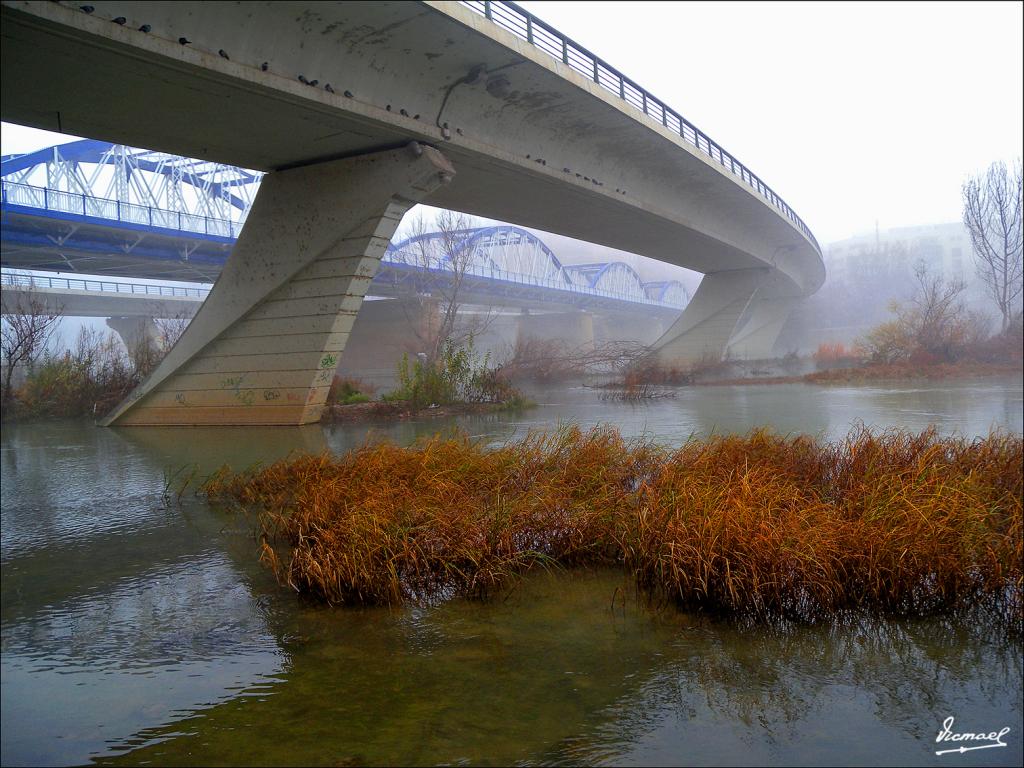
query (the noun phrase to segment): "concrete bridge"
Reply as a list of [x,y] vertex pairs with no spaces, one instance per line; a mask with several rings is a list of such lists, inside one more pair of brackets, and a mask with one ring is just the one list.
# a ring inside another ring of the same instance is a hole
[[19,305],[24,306],[30,301],[34,301],[45,311],[67,316],[105,318],[116,316],[147,318],[191,318],[209,294],[209,289],[123,282],[111,280],[16,274],[4,271],[0,278],[3,291],[3,314],[15,313]]
[[402,214],[417,201],[583,239],[702,271],[707,275],[686,310],[658,344],[668,363],[721,354],[729,343],[738,355],[755,355],[771,347],[792,304],[817,289],[825,277],[819,248],[806,225],[773,190],[690,122],[596,57],[511,3],[189,3],[95,2],[89,14],[70,4],[3,1],[2,116],[4,120],[268,172],[241,235],[208,301],[163,363],[109,419],[118,424],[296,424],[318,420],[330,379],[363,296]]
[[32,308],[65,316],[106,318],[107,325],[119,335],[128,350],[133,350],[146,340],[156,342],[160,335],[156,319],[179,319],[186,322],[192,318],[209,293],[208,289],[133,283],[97,279],[56,277],[20,274],[4,271],[0,277],[1,296],[0,307],[3,314],[23,313]]

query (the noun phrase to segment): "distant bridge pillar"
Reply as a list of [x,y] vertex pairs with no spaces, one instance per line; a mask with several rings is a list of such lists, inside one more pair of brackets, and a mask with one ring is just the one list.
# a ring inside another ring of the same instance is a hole
[[429,340],[436,337],[439,324],[438,301],[426,297],[404,298],[364,301],[350,333],[345,351],[337,370],[339,376],[354,379],[379,387],[390,387],[396,383],[398,366],[404,355],[414,360],[418,353],[426,352]]
[[594,335],[596,343],[609,342],[633,342],[645,345],[650,344],[662,336],[665,330],[665,324],[662,319],[639,308],[631,315],[616,313],[603,314],[598,310],[594,318]]
[[111,317],[106,320],[107,326],[116,332],[121,339],[130,354],[134,353],[144,345],[148,345],[155,348],[159,343],[161,335],[153,317]]
[[176,345],[153,373],[106,419],[105,424],[232,425],[295,425],[318,421],[339,359],[369,283],[404,212],[455,174],[445,157],[433,148],[412,144],[404,148],[269,173],[265,176],[243,231],[214,288]]
[[517,341],[532,338],[544,340],[559,339],[573,346],[592,350],[595,341],[593,316],[587,312],[579,311],[530,314],[525,310],[518,316],[516,333]]
[[746,359],[764,359],[773,357],[774,348],[786,320],[798,302],[798,298],[789,297],[777,298],[760,298],[760,291],[751,301],[747,314],[747,320],[738,328],[729,342],[727,349],[731,358]]
[[703,361],[718,361],[722,359],[739,319],[755,292],[765,279],[767,269],[748,269],[710,273],[704,276],[695,294],[678,319],[654,345],[660,359],[665,364],[688,364]]

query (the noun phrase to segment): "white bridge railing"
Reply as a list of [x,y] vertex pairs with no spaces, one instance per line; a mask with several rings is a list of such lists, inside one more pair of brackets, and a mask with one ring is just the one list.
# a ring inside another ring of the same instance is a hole
[[13,274],[4,272],[0,277],[0,285],[7,287],[25,288],[30,290],[37,289],[75,290],[157,297],[190,298],[202,301],[208,296],[210,289],[184,287],[164,286],[97,280]]

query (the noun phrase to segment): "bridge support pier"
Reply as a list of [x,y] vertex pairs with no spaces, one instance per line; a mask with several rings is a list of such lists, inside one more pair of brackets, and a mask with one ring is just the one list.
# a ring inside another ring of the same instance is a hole
[[662,319],[646,313],[641,309],[632,315],[627,315],[618,313],[610,314],[595,314],[594,323],[594,333],[595,343],[614,342],[633,342],[646,345],[651,344],[662,336],[667,328]]
[[269,173],[264,179],[243,231],[213,290],[181,338],[151,376],[107,417],[106,425],[296,425],[318,421],[338,362],[369,283],[404,212],[451,178],[454,171],[444,156],[433,148],[412,144],[404,148]]
[[705,361],[719,362],[725,353],[738,321],[754,294],[765,279],[767,269],[750,269],[709,273],[704,276],[692,299],[678,319],[654,345],[663,365],[687,365]]
[[594,317],[588,312],[582,311],[532,314],[524,310],[517,320],[516,335],[517,341],[532,338],[544,340],[559,339],[574,347],[585,349],[593,349],[595,340],[594,329]]
[[106,319],[106,325],[117,333],[130,354],[134,354],[141,346],[147,344],[154,347],[159,343],[159,330],[153,318],[144,316],[140,317],[129,317],[119,316]]
[[438,308],[436,300],[427,298],[400,298],[364,302],[355,321],[337,371],[338,375],[357,380],[382,388],[390,388],[397,383],[398,366],[404,354],[414,361],[418,353],[426,351],[426,341],[434,337],[438,324]]
[[798,298],[789,297],[773,298],[761,298],[759,291],[750,302],[747,320],[738,328],[729,342],[727,349],[730,358],[745,359],[765,359],[773,357],[774,348],[786,320],[798,302]]

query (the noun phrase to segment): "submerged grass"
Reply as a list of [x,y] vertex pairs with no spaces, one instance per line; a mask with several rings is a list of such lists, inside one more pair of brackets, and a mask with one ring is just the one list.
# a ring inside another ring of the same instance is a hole
[[643,587],[691,608],[756,617],[785,617],[811,621],[854,608],[901,615],[923,615],[980,605],[992,608],[1014,631],[1021,632],[1024,588],[1022,538],[1022,438],[998,433],[974,441],[894,430],[878,434],[860,427],[838,443],[755,430],[747,435],[692,439],[674,451],[643,441],[626,441],[610,427],[584,431],[570,426],[491,450],[464,437],[431,439],[405,449],[389,443],[366,445],[339,458],[327,455],[292,458],[258,471],[214,476],[203,488],[211,498],[235,501],[258,512],[263,544],[262,557],[284,584],[332,604],[389,604],[461,594],[481,596],[535,565],[624,564]]

